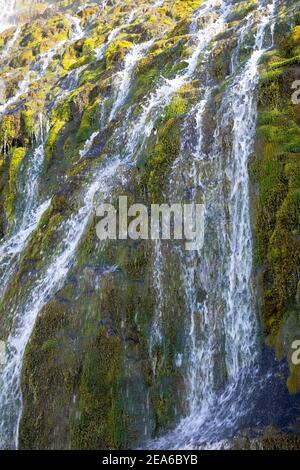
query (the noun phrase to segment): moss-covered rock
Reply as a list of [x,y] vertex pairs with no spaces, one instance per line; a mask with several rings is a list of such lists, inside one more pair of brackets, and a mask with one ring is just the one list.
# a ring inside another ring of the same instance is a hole
[[[299,106],[293,104],[291,98],[293,81],[299,79],[298,69],[294,67],[293,54],[297,52],[297,27],[284,39],[279,35],[280,49],[267,55],[259,91],[259,116],[257,136],[256,156],[251,166],[252,178],[257,190],[254,203],[256,250],[256,261],[259,272],[259,282],[262,288],[262,301],[261,305],[265,332],[268,337],[267,344],[275,346],[280,357],[285,356],[291,358],[291,346],[294,336],[300,334],[299,309],[296,299],[299,276],[300,254],[299,231],[300,197],[299,134],[300,136]],[[293,393],[300,391],[298,376],[300,367],[290,364],[292,374],[288,380],[289,390]]]
[[[193,32],[217,20],[218,11],[197,20],[195,13],[204,4],[203,0],[167,0],[153,8],[154,2],[134,1],[85,4],[83,0],[56,1],[50,9],[40,3],[21,13],[22,25],[8,56],[3,59],[3,77],[6,99],[11,98],[0,121],[0,236],[9,235],[14,220],[19,222],[24,205],[20,204],[25,174],[21,175],[42,136],[45,140],[45,159],[40,169],[35,197],[37,205],[49,199],[51,203],[30,235],[23,250],[14,260],[14,269],[0,303],[0,338],[7,338],[14,322],[13,313],[26,301],[54,258],[64,260],[65,236],[75,218],[87,209],[82,205],[87,191],[108,165],[118,157],[125,164],[115,170],[111,201],[116,202],[120,194],[128,196],[130,201],[146,204],[166,202],[170,196],[170,175],[181,156],[191,155],[198,138],[195,119],[198,103],[203,94],[203,83],[215,86],[206,112],[203,127],[203,149],[211,149],[216,122],[215,115],[225,90],[230,84],[231,60],[240,26],[257,7],[257,1],[235,1],[228,19],[229,24],[208,47],[206,56],[200,54],[192,77],[187,76],[190,57],[199,45]],[[66,275],[45,298],[25,353],[22,376],[23,414],[20,426],[20,448],[25,449],[126,449],[169,430],[187,413],[186,372],[178,359],[185,350],[191,320],[183,285],[182,260],[173,244],[162,243],[163,263],[159,288],[165,293],[158,306],[155,265],[157,253],[147,240],[99,242],[96,233],[97,216],[92,212],[82,226],[83,232],[68,262],[61,267]],[[288,20],[276,27],[277,49],[266,53],[261,62],[262,79],[259,88],[259,114],[256,151],[251,166],[254,225],[256,242],[255,257],[263,321],[268,344],[276,348],[277,357],[287,357],[290,364],[288,387],[291,393],[299,392],[299,368],[291,363],[291,345],[299,329],[299,278],[300,142],[299,138],[300,108],[290,103],[291,83],[298,77],[299,49],[299,25],[291,31]],[[126,57],[135,45],[152,40],[149,49],[133,68],[126,97],[113,119],[109,119],[114,97],[116,78],[123,71]],[[176,77],[185,84],[163,98],[161,105],[154,106],[145,123],[149,127],[142,146],[130,147],[130,127],[153,102],[155,90]],[[239,67],[248,57],[256,25],[240,46]],[[195,182],[184,170],[177,197],[183,199]],[[0,54],[14,37],[14,28],[0,35]],[[217,374],[217,386],[223,385],[226,374],[222,356]],[[231,144],[229,136],[220,136],[225,155]],[[85,155],[81,151],[96,130],[97,135]],[[286,443],[268,438],[261,445],[280,446]],[[95,203],[102,198],[106,188],[102,183],[95,195]],[[210,160],[199,177],[209,179]],[[84,35],[77,34],[78,25],[84,29]],[[197,287],[199,299],[205,294]],[[197,187],[197,200],[203,200]],[[186,159],[185,166],[191,165],[193,161]],[[183,145],[182,133],[188,136]],[[134,163],[128,166],[129,155]],[[155,337],[154,326],[160,331]]]

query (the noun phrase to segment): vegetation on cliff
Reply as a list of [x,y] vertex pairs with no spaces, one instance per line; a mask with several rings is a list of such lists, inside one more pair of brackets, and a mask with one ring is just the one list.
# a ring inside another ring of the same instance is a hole
[[[208,298],[216,300],[215,287],[228,283],[228,260],[220,256],[220,244],[230,251],[230,192],[234,186],[230,159],[233,155],[232,118],[223,126],[220,110],[226,115],[226,92],[231,90],[251,55],[257,29],[264,14],[257,0],[220,3],[199,16],[204,0],[126,1],[87,2],[82,0],[62,0],[49,7],[48,2],[36,2],[29,13],[22,9],[19,13],[19,25],[0,33],[1,83],[5,99],[0,104],[0,234],[5,247],[0,257],[1,294],[0,311],[0,339],[7,341],[20,311],[30,313],[39,305],[24,355],[21,378],[23,399],[19,435],[20,449],[125,449],[170,430],[191,410],[185,392],[195,378],[188,375],[188,356],[199,362],[203,359],[192,343],[211,333],[209,340],[214,369],[208,396],[223,388],[229,375],[224,354],[225,297],[208,313],[205,306]],[[249,165],[255,253],[256,291],[268,346],[275,348],[279,359],[287,358],[290,366],[288,388],[292,395],[300,391],[300,368],[291,363],[291,345],[300,332],[300,240],[299,233],[300,193],[300,105],[291,103],[292,83],[299,78],[300,36],[300,14],[291,17],[292,2],[280,1],[274,45],[263,55],[259,67],[261,77],[257,87],[258,115],[255,150]],[[216,198],[216,213],[209,217],[206,258],[182,257],[180,244],[156,244],[146,240],[99,241],[96,234],[97,219],[94,208],[104,197],[115,203],[120,195],[127,195],[129,203],[149,204],[177,201],[213,204],[211,199]],[[273,437],[265,436],[261,441],[242,442],[241,446],[274,446]],[[272,30],[267,28],[265,42],[269,46]],[[222,218],[217,230],[212,219]],[[228,6],[224,24],[219,20]],[[215,263],[223,273],[209,267]],[[202,284],[214,287],[208,293]],[[210,331],[210,320],[218,326]],[[208,379],[198,374],[197,381]]]
[[300,105],[292,101],[293,83],[299,79],[299,68],[297,64],[299,56],[300,38],[299,14],[295,19],[294,27],[290,28],[291,18],[285,17],[284,12],[276,29],[276,48],[265,55],[259,92],[259,110],[255,159],[251,165],[253,183],[258,191],[253,203],[255,222],[256,244],[255,256],[258,270],[258,282],[259,290],[262,294],[261,306],[265,332],[268,344],[275,347],[279,358],[289,357],[291,374],[288,380],[289,390],[293,393],[300,392],[300,381],[299,368],[291,363],[293,341],[297,339],[300,324],[299,283],[300,250],[299,231],[300,197]]

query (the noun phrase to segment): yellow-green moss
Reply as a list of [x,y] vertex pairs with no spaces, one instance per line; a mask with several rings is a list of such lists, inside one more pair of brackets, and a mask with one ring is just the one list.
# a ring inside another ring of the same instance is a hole
[[[297,324],[296,319],[299,312],[299,306],[296,301],[299,278],[300,254],[300,123],[299,107],[291,102],[292,84],[295,79],[292,56],[297,51],[297,45],[300,40],[297,26],[287,39],[281,40],[281,49],[267,54],[259,92],[259,112],[257,136],[256,155],[251,166],[251,173],[259,192],[253,204],[255,217],[255,261],[260,270],[260,281],[262,285],[262,309],[265,331],[268,337],[267,344],[284,350],[281,355],[288,355],[286,340],[282,339],[283,331],[289,331],[290,326]],[[292,394],[300,390],[299,367],[290,366],[291,374],[288,380],[288,387]],[[278,57],[284,59],[279,62]]]
[[195,93],[192,86],[189,88],[188,86],[182,88],[172,99],[170,103],[165,110],[163,116],[159,119],[155,125],[157,133],[153,147],[150,151],[149,155],[145,162],[145,174],[144,176],[146,188],[152,202],[161,202],[165,185],[165,179],[167,171],[170,166],[180,154],[180,133],[179,129],[182,124],[182,120],[188,108],[189,103],[195,98]]
[[86,141],[88,139],[95,129],[99,127],[100,104],[100,100],[98,98],[94,103],[86,108],[82,116],[82,117],[79,129],[76,135],[77,143],[79,144]]
[[171,13],[175,21],[179,21],[183,19],[199,8],[202,4],[204,0],[185,0],[184,2],[181,0],[175,0],[173,3],[171,10]]
[[128,41],[124,40],[117,40],[113,42],[108,46],[108,47],[105,54],[107,68],[111,67],[113,65],[121,60],[125,57],[127,51],[132,47],[132,43]]
[[0,125],[0,147],[6,149],[12,146],[13,143],[17,138],[19,134],[20,127],[19,120],[18,116],[10,115],[9,116],[8,114],[3,116]]
[[89,350],[84,362],[80,388],[80,400],[79,404],[80,416],[75,422],[72,438],[72,448],[79,449],[117,449],[119,446],[116,440],[114,431],[116,423],[122,419],[121,415],[117,417],[115,413],[122,413],[118,408],[118,401],[115,394],[118,387],[118,378],[120,377],[121,357],[121,346],[119,338],[116,335],[108,334],[105,328],[100,328],[97,334],[94,345]]
[[11,222],[13,218],[14,210],[14,204],[16,197],[17,193],[17,189],[16,187],[18,174],[20,166],[26,154],[26,149],[21,147],[13,149],[12,154],[10,161],[8,178],[8,189],[6,193],[5,206],[7,217],[7,219]]

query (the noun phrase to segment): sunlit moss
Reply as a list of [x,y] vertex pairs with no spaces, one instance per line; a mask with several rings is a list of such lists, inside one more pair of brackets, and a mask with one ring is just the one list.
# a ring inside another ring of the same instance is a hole
[[16,198],[17,192],[16,183],[17,185],[17,178],[20,166],[26,154],[26,149],[22,148],[14,148],[12,154],[10,161],[9,170],[8,178],[9,176],[8,185],[8,189],[6,195],[5,203],[5,207],[8,219],[11,223],[13,217],[14,211],[14,203]]
[[[256,263],[262,270],[260,276],[263,290],[262,309],[265,331],[268,336],[268,343],[281,351],[281,356],[288,356],[286,335],[291,335],[298,324],[299,306],[296,299],[299,279],[300,251],[299,235],[300,231],[300,166],[299,162],[300,150],[300,124],[298,106],[293,105],[291,98],[293,80],[295,80],[293,65],[298,59],[292,55],[298,52],[297,46],[300,39],[297,26],[285,40],[280,39],[281,49],[277,50],[273,54],[269,53],[263,63],[264,70],[259,91],[259,111],[257,137],[257,154],[251,167],[251,171],[259,190],[258,198],[254,206],[255,219]],[[299,369],[290,364],[291,375],[288,380],[288,387],[291,393],[299,392]]]

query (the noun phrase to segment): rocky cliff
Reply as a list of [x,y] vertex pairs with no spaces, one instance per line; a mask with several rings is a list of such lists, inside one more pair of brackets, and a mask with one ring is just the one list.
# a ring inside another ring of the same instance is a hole
[[[0,236],[0,338],[6,345],[5,363],[0,367],[0,444],[2,448],[43,449],[121,449],[135,446],[178,448],[233,446],[249,447],[249,439],[270,447],[282,440],[297,448],[300,381],[300,367],[291,362],[293,341],[300,338],[299,246],[300,176],[300,105],[292,102],[293,84],[300,79],[300,2],[289,0],[156,0],[135,2],[131,0],[83,1],[66,0],[51,2],[11,2],[0,36]],[[130,204],[197,202],[205,205],[205,240],[202,248],[189,253],[181,241],[123,240],[98,240],[96,207],[101,202],[117,203],[119,196],[127,196]],[[238,436],[239,444],[229,443]]]

